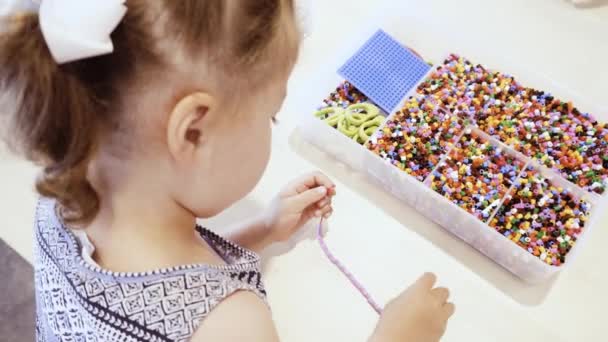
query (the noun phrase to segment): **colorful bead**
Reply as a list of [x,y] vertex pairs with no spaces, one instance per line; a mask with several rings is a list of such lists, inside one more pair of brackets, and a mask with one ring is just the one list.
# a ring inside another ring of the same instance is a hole
[[446,153],[452,145],[453,141],[459,136],[467,123],[462,117],[439,111],[433,104],[422,99],[410,98],[402,109],[389,119],[383,129],[379,131],[372,137],[367,145],[368,149],[402,170],[413,176],[420,181],[424,180],[437,165],[442,155]]
[[561,101],[548,93],[522,86],[511,76],[498,72],[490,71],[465,59],[452,54],[442,66],[438,67],[418,88],[418,93],[426,96],[439,106],[456,114],[464,113],[472,118],[481,129],[521,152],[562,174],[566,179],[588,191],[602,194],[608,187],[608,163],[605,158],[608,154],[608,125],[600,123],[587,113],[582,113],[570,103]]
[[578,198],[573,193],[554,184],[539,174],[536,170],[529,168],[515,184],[511,193],[506,197],[504,202],[489,225],[506,237],[550,265],[559,266],[565,262],[567,254],[580,236],[588,219],[591,208],[590,204]]
[[517,178],[525,164],[504,151],[499,147],[481,137],[475,132],[467,131],[456,144],[445,160],[440,163],[438,168],[429,176],[430,188],[483,221],[488,220],[492,214],[499,206],[511,185]]
[[345,109],[349,106],[353,104],[364,102],[371,102],[368,98],[352,85],[347,81],[345,81],[336,87],[335,91],[330,94],[322,103],[319,107],[318,110],[324,109],[328,107],[340,107]]

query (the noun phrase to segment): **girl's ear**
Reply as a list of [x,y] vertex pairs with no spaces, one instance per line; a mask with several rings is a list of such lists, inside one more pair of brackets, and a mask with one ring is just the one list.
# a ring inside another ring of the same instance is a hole
[[208,126],[208,118],[207,114],[214,106],[215,102],[213,97],[206,93],[199,92],[188,95],[180,100],[173,109],[168,120],[167,129],[167,139],[169,152],[175,160],[182,160],[193,155],[199,146],[203,143],[205,131]]

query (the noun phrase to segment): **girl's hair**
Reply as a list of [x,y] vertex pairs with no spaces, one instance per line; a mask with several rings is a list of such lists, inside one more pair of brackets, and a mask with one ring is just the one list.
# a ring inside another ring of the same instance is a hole
[[120,110],[120,94],[127,84],[133,83],[142,68],[169,66],[170,57],[160,49],[157,40],[162,39],[180,44],[186,57],[196,58],[203,55],[228,74],[237,74],[261,63],[276,32],[282,11],[293,11],[293,4],[286,0],[160,0],[152,2],[143,0],[127,0],[128,13],[111,37],[115,47],[115,53],[62,65],[58,65],[53,59],[42,35],[37,14],[26,13],[4,18],[0,26],[0,100],[0,114],[6,115],[10,145],[29,159],[41,165],[43,169],[36,183],[36,189],[43,196],[54,198],[59,202],[63,219],[70,223],[86,223],[94,218],[100,208],[100,199],[87,178],[88,165],[101,133],[110,130]]

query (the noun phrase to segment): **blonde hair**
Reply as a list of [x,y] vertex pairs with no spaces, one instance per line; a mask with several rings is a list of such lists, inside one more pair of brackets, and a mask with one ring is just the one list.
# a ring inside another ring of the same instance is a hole
[[1,114],[7,113],[9,143],[27,158],[40,164],[43,169],[36,183],[36,189],[43,196],[56,199],[61,206],[63,219],[70,223],[86,223],[93,219],[99,210],[100,198],[87,179],[87,168],[101,132],[111,125],[112,116],[119,112],[116,101],[123,86],[137,79],[138,71],[144,68],[166,66],[166,58],[157,46],[154,31],[161,25],[157,19],[162,15],[164,39],[169,39],[182,46],[187,56],[195,57],[203,50],[215,60],[222,62],[220,67],[228,73],[242,72],[259,64],[276,34],[279,19],[283,10],[293,11],[293,2],[284,0],[160,0],[152,6],[148,0],[127,0],[127,15],[112,35],[115,53],[62,65],[55,63],[42,36],[37,14],[27,13],[5,18],[3,31],[0,35],[0,94],[3,98]]

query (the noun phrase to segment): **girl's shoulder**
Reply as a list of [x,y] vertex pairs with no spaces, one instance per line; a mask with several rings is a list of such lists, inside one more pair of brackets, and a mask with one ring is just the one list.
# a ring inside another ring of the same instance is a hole
[[188,340],[202,320],[224,299],[239,290],[250,291],[265,300],[266,293],[261,278],[259,259],[254,253],[246,250],[202,227],[197,228],[202,237],[224,257],[228,264],[222,266],[202,265],[185,265],[167,269],[160,269],[139,273],[116,273],[91,264],[82,255],[82,246],[72,231],[62,224],[55,210],[55,201],[43,198],[39,203],[36,211],[35,244],[35,256],[38,333],[52,338],[58,336],[77,336],[83,333],[104,341],[130,340],[140,341]]

